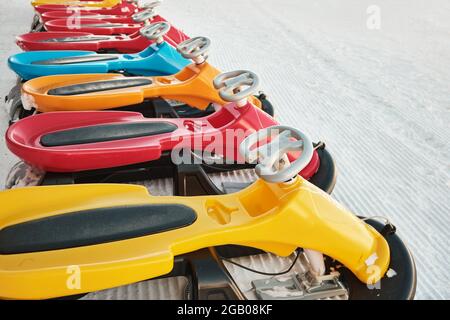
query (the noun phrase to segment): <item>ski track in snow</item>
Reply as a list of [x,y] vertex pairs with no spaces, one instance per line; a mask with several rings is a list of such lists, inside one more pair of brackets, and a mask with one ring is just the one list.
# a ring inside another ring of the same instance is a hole
[[[366,216],[383,215],[391,219],[415,257],[418,275],[417,299],[450,299],[449,251],[450,199],[450,45],[450,3],[446,0],[415,1],[349,0],[344,3],[328,0],[302,2],[293,0],[226,0],[192,0],[185,2],[167,0],[159,10],[163,16],[192,36],[203,35],[212,39],[210,62],[224,70],[247,69],[256,72],[261,77],[261,86],[275,106],[277,118],[280,122],[300,128],[315,139],[325,141],[337,163],[339,174],[334,196],[357,214]],[[9,55],[20,51],[14,44],[14,36],[28,31],[33,13],[28,0],[17,0],[12,2],[0,1],[0,22],[3,31],[0,37],[1,72],[0,95],[1,101],[15,82],[15,75],[7,69],[6,60]],[[381,8],[381,30],[366,29],[367,7],[374,4]],[[4,142],[0,146],[1,167],[0,180],[4,181],[9,168],[18,160],[8,152]],[[6,129],[8,116],[2,107],[0,114],[0,125],[3,133]]]

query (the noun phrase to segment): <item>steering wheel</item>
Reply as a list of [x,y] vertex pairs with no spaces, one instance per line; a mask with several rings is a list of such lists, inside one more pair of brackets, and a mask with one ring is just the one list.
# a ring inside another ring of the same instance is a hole
[[177,47],[177,51],[185,58],[194,60],[198,64],[203,63],[207,58],[207,53],[209,49],[211,42],[209,38],[205,37],[196,37],[187,40],[181,43]]
[[[142,9],[154,9],[162,4],[162,1],[153,1],[151,2],[142,4],[140,7]],[[137,0],[136,2],[138,3],[139,1]]]
[[222,99],[228,102],[243,102],[238,104],[241,106],[247,102],[247,97],[251,96],[258,90],[259,84],[259,80],[258,76],[254,73],[250,71],[242,70],[237,70],[239,71],[234,71],[223,73],[219,75],[214,79],[213,83],[215,88],[219,90],[219,94]]
[[[305,134],[298,130],[288,126],[277,125],[263,129],[250,135],[240,144],[239,149],[240,153],[248,163],[258,162],[255,168],[257,175],[264,180],[273,183],[282,183],[288,181],[294,177],[308,165],[312,158],[314,150],[312,142]],[[293,162],[289,164],[287,153],[301,151],[301,155]],[[261,145],[261,142],[266,143]],[[252,147],[256,144],[255,148]]]
[[156,44],[160,44],[164,42],[164,38],[163,37],[170,29],[170,25],[166,22],[157,22],[144,27],[140,29],[140,34],[150,40],[156,40]]
[[147,9],[134,14],[132,16],[133,21],[140,23],[148,21],[152,19],[156,14],[154,9],[152,8],[148,9]]

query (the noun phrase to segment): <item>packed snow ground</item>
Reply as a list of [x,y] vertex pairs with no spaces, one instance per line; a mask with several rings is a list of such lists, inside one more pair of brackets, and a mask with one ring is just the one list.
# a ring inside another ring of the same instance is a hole
[[[338,163],[339,174],[334,196],[360,216],[385,215],[397,225],[398,233],[408,244],[415,257],[418,271],[417,299],[450,299],[450,231],[450,2],[446,0],[351,0],[343,1],[325,0],[307,1],[285,0],[192,0],[186,1],[166,0],[158,12],[191,36],[203,35],[210,37],[213,43],[209,61],[223,70],[246,69],[256,72],[260,77],[263,88],[276,108],[277,117],[282,123],[298,127],[317,140],[324,140]],[[14,43],[14,36],[28,31],[33,12],[28,0],[0,1],[0,76],[0,93],[2,101],[15,81],[15,75],[7,69],[6,60],[9,55],[20,51]],[[4,180],[9,169],[17,159],[9,153],[3,141],[0,145],[0,181]],[[366,11],[371,4],[380,8],[380,29],[369,29],[366,23],[369,16]],[[7,116],[2,107],[0,124],[3,133],[7,128]]]

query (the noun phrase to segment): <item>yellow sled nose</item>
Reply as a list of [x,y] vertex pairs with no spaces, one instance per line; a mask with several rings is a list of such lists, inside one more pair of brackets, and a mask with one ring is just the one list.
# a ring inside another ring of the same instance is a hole
[[[304,180],[298,195],[297,201],[290,203],[291,207],[289,211],[302,216],[302,222],[308,224],[298,232],[299,241],[303,242],[303,247],[316,250],[336,259],[346,266],[363,282],[370,284],[378,282],[387,270],[390,260],[390,251],[388,243],[383,236],[370,226],[351,213],[329,195],[308,182]],[[292,220],[298,220],[294,216]],[[292,235],[295,232],[293,228]]]

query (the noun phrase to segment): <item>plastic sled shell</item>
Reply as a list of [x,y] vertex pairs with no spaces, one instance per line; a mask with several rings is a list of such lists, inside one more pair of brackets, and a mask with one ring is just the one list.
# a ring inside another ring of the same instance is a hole
[[[175,256],[203,248],[228,244],[249,246],[284,256],[291,254],[297,247],[308,248],[321,252],[339,261],[354,273],[364,283],[375,283],[384,275],[389,265],[390,253],[386,240],[377,232],[337,203],[326,194],[299,177],[293,184],[269,184],[260,180],[238,193],[218,196],[178,197],[151,197],[145,187],[129,185],[86,185],[24,188],[0,192],[0,199],[5,212],[0,219],[0,297],[10,299],[42,299],[72,295],[124,285],[167,274],[172,270]],[[70,276],[75,272],[79,273],[81,283],[79,287],[71,285]],[[124,219],[115,213],[125,208],[133,214]],[[146,215],[135,217],[139,210],[146,210]],[[140,217],[139,229],[131,225]],[[372,256],[378,257],[372,264],[366,264]],[[32,239],[28,233],[30,226],[34,229]],[[89,230],[89,233],[81,233],[76,230]],[[169,211],[165,218],[160,214]]]
[[118,5],[120,5],[122,1],[120,0],[97,0],[93,1],[85,0],[32,0],[31,2],[32,6],[47,5],[59,5],[72,6],[95,7],[101,7],[99,8],[112,7]]
[[38,51],[24,52],[11,56],[8,60],[8,66],[23,79],[27,80],[43,76],[62,74],[106,73],[114,71],[125,71],[129,74],[147,76],[155,76],[175,74],[185,67],[190,64],[190,60],[185,59],[171,46],[165,42],[157,46],[158,51],[151,45],[143,51],[136,54],[113,54],[111,55],[99,54],[93,51]]
[[[10,151],[29,164],[48,172],[74,172],[116,167],[159,159],[164,151],[170,151],[175,147],[185,147],[210,151],[223,156],[229,160],[239,160],[237,147],[246,136],[260,129],[277,124],[275,120],[264,112],[250,104],[238,109],[235,104],[228,104],[206,118],[153,119],[145,118],[140,113],[115,111],[89,112],[57,112],[40,114],[20,120],[11,126],[6,133],[6,142]],[[309,165],[300,173],[307,180],[316,173],[320,165],[320,161],[316,151]],[[229,142],[229,132],[235,132],[234,140]],[[127,136],[117,136],[116,132],[126,132]],[[104,125],[116,125],[111,132],[111,127],[98,127]],[[212,144],[211,141],[218,141],[217,146]],[[168,132],[158,133],[162,128]],[[142,129],[152,131],[133,131]],[[88,130],[75,130],[81,128],[87,128]],[[137,129],[132,126],[142,126]],[[216,146],[211,151],[211,146]]]
[[[91,33],[83,32],[68,31],[66,32],[37,32],[24,34],[16,37],[16,43],[22,50],[27,51],[52,50],[70,50],[103,51],[107,52],[111,51],[123,53],[136,53],[143,50],[154,42],[142,36],[139,31],[129,35],[112,36],[104,35],[95,35]],[[188,39],[188,36],[176,28],[172,26],[164,38],[168,43],[175,47],[180,43]],[[162,22],[166,20],[160,16],[155,16],[151,22]],[[76,41],[69,41],[71,38],[76,38]],[[61,40],[66,38],[66,42]]]
[[[80,19],[79,24],[76,29],[77,31],[91,33],[97,35],[113,35],[128,34],[132,34],[139,31],[143,26],[143,24],[135,23],[129,23],[111,22],[100,19]],[[70,23],[70,19],[58,19],[56,20],[49,21],[44,24],[46,30],[50,32],[56,31],[57,32],[69,32],[74,30]]]
[[[120,3],[111,7],[92,7],[80,6],[76,7],[77,11],[82,12],[86,12],[99,14],[110,15],[123,15],[130,16],[135,13],[146,9],[138,8],[132,3],[124,2]],[[70,11],[70,6],[62,4],[43,4],[41,5],[35,5],[34,10],[40,14],[47,12],[57,11],[64,12]]]
[[[22,101],[26,109],[34,108],[40,112],[61,111],[77,111],[102,110],[143,103],[146,98],[159,97],[181,101],[191,106],[204,110],[213,102],[223,105],[225,101],[221,99],[217,91],[212,86],[212,80],[221,72],[207,63],[200,65],[190,65],[183,69],[176,75],[159,77],[128,77],[118,74],[104,74],[58,75],[35,78],[25,83],[22,87]],[[110,89],[88,91],[88,88],[93,88],[101,83],[111,84]],[[64,88],[81,88],[67,95]],[[117,85],[123,83],[123,88]]]
[[[131,15],[121,14],[103,14],[94,12],[86,11],[79,11],[79,19],[82,21],[86,19],[102,19],[100,20],[116,23],[135,23]],[[67,10],[53,11],[43,12],[40,16],[42,22],[45,23],[54,20],[62,19],[66,19],[70,18],[73,14],[73,12],[67,12]]]

